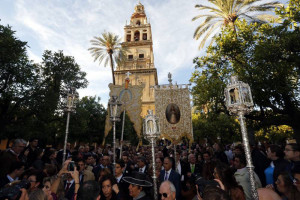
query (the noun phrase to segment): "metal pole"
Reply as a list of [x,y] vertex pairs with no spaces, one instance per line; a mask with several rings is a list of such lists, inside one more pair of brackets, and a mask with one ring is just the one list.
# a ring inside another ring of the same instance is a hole
[[115,171],[116,157],[116,144],[115,146],[116,140],[115,142],[116,138],[116,118],[114,118],[113,121],[113,175],[115,175]]
[[153,176],[154,192],[154,199],[157,200],[157,181],[156,172],[155,157],[155,152],[154,148],[155,142],[155,140],[152,136],[151,140],[152,152],[152,160]]
[[120,147],[120,160],[122,157],[122,153],[123,139],[124,128],[125,122],[125,113],[126,111],[124,107],[123,117],[122,126],[121,140]]
[[245,150],[245,154],[247,162],[247,166],[246,166],[249,172],[251,188],[252,199],[257,200],[259,200],[258,193],[257,193],[255,180],[254,173],[254,167],[252,163],[251,152],[250,148],[249,143],[247,132],[245,124],[245,120],[243,111],[239,111],[238,114],[239,119],[241,126],[242,137]]
[[64,164],[66,156],[66,149],[68,136],[69,128],[70,113],[70,111],[68,111],[67,118],[66,130],[64,143],[63,156],[62,165]]

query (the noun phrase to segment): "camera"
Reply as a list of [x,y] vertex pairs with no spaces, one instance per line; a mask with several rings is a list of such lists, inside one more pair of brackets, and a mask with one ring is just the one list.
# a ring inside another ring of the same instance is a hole
[[18,198],[22,192],[19,190],[23,188],[27,190],[30,188],[31,184],[28,180],[25,179],[21,181],[16,181],[9,184],[8,183],[8,187],[5,187],[0,190],[0,199],[18,199]]
[[202,176],[201,178],[200,174],[196,174],[194,178],[196,186],[197,184],[198,186],[198,191],[201,197],[203,196],[203,193],[206,186],[211,186],[220,187],[218,183],[219,182],[217,182],[214,180],[205,180]]
[[71,161],[68,166],[68,171],[74,171],[75,169],[75,165],[74,161]]

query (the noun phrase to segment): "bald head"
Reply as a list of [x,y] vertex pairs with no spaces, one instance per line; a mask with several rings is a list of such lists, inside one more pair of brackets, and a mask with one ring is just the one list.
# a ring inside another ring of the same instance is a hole
[[167,180],[167,181],[162,182],[162,183],[159,189],[159,194],[161,195],[161,199],[164,200],[175,200],[176,196],[176,189],[173,183]]

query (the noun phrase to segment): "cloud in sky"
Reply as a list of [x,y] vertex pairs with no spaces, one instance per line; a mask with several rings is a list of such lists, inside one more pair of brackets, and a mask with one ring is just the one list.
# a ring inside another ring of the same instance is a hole
[[[123,28],[125,24],[129,22],[135,6],[138,2],[137,0],[69,0],[53,0],[49,1],[31,0],[2,0],[0,3],[0,15],[1,23],[11,25],[20,39],[28,42],[29,47],[28,52],[29,57],[36,62],[40,62],[44,50],[50,50],[54,51],[63,50],[66,55],[74,56],[76,61],[87,74],[87,78],[89,82],[89,86],[79,91],[81,97],[87,95],[92,96],[96,95],[101,97],[101,101],[105,106],[108,99],[108,84],[112,81],[110,67],[105,67],[94,61],[87,49],[90,47],[90,40],[95,36],[99,36],[104,30],[115,33],[123,38],[124,33]],[[155,65],[158,71],[158,79],[160,84],[167,84],[167,72],[173,73],[173,79],[179,83],[188,83],[190,77],[193,70],[192,58],[201,55],[197,48],[199,41],[193,40],[193,33],[198,23],[190,20],[198,13],[194,7],[197,2],[196,0],[183,1],[181,0],[166,0],[162,1],[152,0],[141,0],[141,3],[145,6],[145,10],[152,27],[154,56]]]

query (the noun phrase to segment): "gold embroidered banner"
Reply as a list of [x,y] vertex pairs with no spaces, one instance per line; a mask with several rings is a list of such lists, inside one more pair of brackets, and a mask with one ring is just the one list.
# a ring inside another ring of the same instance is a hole
[[[110,97],[114,95],[119,97],[118,98],[122,103],[121,110],[126,110],[126,113],[129,117],[131,121],[134,125],[134,128],[139,138],[141,138],[142,124],[141,112],[142,110],[142,103],[141,99],[143,92],[144,85],[135,85],[133,86],[127,82],[124,83],[126,84],[121,85],[117,85],[109,84],[110,92]],[[107,136],[109,132],[112,128],[112,125],[109,118],[110,114],[108,108],[108,114],[106,118],[105,127],[105,137]]]
[[155,86],[155,112],[157,117],[159,117],[161,133],[161,137],[172,141],[173,144],[180,142],[181,138],[185,136],[191,141],[193,141],[192,122],[191,113],[190,98],[190,94],[188,89],[188,85],[163,85],[159,86]]

